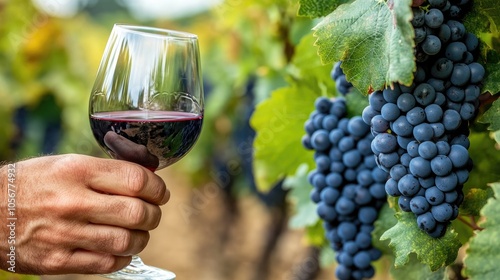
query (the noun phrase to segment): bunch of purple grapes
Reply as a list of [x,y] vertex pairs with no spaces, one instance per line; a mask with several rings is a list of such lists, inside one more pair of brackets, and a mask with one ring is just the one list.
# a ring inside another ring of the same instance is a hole
[[372,133],[375,137],[371,146],[376,156],[378,165],[390,174],[390,178],[385,184],[385,190],[390,196],[398,197],[398,203],[401,210],[415,213],[418,227],[433,237],[440,237],[444,235],[450,221],[456,219],[459,213],[459,207],[463,200],[463,185],[468,179],[472,164],[468,151],[469,145],[469,122],[475,117],[479,103],[480,85],[485,73],[483,66],[476,62],[477,58],[479,39],[473,34],[467,32],[460,19],[470,4],[468,0],[428,0],[427,12],[420,8],[414,8],[414,17],[412,21],[415,31],[417,67],[412,86],[397,85],[390,89],[373,92],[369,99],[370,104],[363,112],[363,120],[371,126]]
[[372,246],[372,239],[371,234],[380,209],[386,201],[386,195],[384,185],[389,175],[377,166],[371,147],[373,137],[370,132],[370,128],[359,115],[350,119],[346,117],[346,104],[344,98],[339,98],[333,101],[320,96],[315,103],[315,110],[305,124],[306,135],[301,139],[304,147],[315,151],[314,157],[316,164],[316,169],[310,172],[308,178],[313,187],[311,198],[317,205],[317,213],[323,221],[327,239],[335,252],[338,265],[335,272],[337,279],[343,280],[371,278],[375,272],[371,262],[380,258],[381,252]]
[[353,87],[351,83],[346,80],[346,77],[341,68],[341,61],[334,63],[331,73],[331,79],[335,81],[336,87],[337,92],[344,96],[350,92]]

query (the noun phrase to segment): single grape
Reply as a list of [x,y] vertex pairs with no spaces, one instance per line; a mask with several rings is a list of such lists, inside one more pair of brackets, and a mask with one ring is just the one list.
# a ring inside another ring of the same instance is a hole
[[483,66],[480,64],[476,62],[473,62],[468,65],[468,66],[470,70],[470,82],[475,84],[476,83],[480,83],[483,79],[485,74],[485,70]]
[[396,103],[398,107],[401,111],[406,113],[407,112],[413,108],[415,107],[416,101],[413,95],[412,95],[408,93],[402,93],[398,98]]
[[407,120],[410,124],[414,126],[419,124],[425,121],[426,117],[424,109],[420,107],[414,107],[414,108],[407,112],[406,116]]
[[432,215],[437,222],[441,222],[444,223],[449,221],[453,214],[453,209],[451,205],[447,203],[441,203],[443,204],[436,205],[431,207],[431,211]]
[[471,69],[467,64],[461,63],[456,63],[453,68],[453,70],[450,79],[451,83],[456,86],[463,86],[469,83],[471,76]]
[[419,183],[417,179],[417,178],[410,174],[408,174],[404,176],[397,182],[398,189],[401,194],[405,196],[410,196],[410,197],[418,193],[419,189]]
[[381,133],[377,135],[376,135],[374,139],[373,140],[373,144],[376,150],[382,153],[389,153],[395,151],[397,147],[397,141],[395,136],[391,134],[387,133]]
[[453,166],[451,160],[445,155],[439,155],[437,156],[431,160],[431,166],[432,172],[438,176],[445,176],[451,173]]
[[429,84],[425,83],[421,83],[415,88],[413,92],[413,96],[415,97],[415,101],[419,104],[423,106],[426,106],[430,104],[435,100],[436,94],[434,87],[433,87]]
[[387,121],[393,121],[397,119],[400,115],[400,111],[396,104],[394,103],[387,103],[382,107],[381,112],[381,117]]
[[430,9],[426,12],[424,17],[424,21],[426,25],[432,28],[437,28],[442,25],[444,20],[444,16],[442,12],[439,9],[433,8],[431,9]]
[[434,55],[438,53],[441,49],[441,41],[438,36],[432,35],[427,35],[425,39],[423,41],[421,46],[424,53],[426,53],[428,55]]
[[449,44],[446,48],[445,53],[446,58],[447,58],[455,62],[458,62],[464,59],[467,49],[466,45],[462,42],[457,41],[459,42],[453,42]]
[[425,197],[427,201],[430,205],[438,205],[442,203],[445,199],[445,194],[440,190],[436,187],[434,186],[427,189],[426,189],[425,193]]
[[417,215],[423,214],[427,212],[430,208],[430,204],[427,201],[425,197],[421,196],[414,196],[410,201],[410,206],[411,212],[412,212]]
[[433,231],[436,226],[436,221],[433,216],[431,212],[427,212],[417,216],[417,224],[419,228],[427,232]]

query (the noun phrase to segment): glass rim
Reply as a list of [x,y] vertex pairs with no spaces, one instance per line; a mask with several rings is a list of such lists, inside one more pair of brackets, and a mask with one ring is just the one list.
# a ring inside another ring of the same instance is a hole
[[119,23],[114,24],[114,28],[116,28],[123,31],[127,31],[133,33],[144,36],[149,36],[165,38],[169,39],[182,40],[197,40],[198,36],[195,34],[187,32],[156,27]]

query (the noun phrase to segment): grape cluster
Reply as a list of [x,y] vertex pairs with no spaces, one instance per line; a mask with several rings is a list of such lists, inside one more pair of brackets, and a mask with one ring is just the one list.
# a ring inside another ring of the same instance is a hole
[[371,234],[380,209],[386,201],[386,195],[384,185],[389,175],[377,166],[371,147],[373,137],[370,132],[370,127],[359,117],[346,118],[346,104],[344,98],[339,98],[333,101],[320,96],[315,103],[315,110],[305,124],[306,135],[302,138],[303,145],[308,149],[315,150],[314,158],[317,168],[309,173],[308,180],[314,187],[311,193],[311,198],[317,205],[317,213],[324,223],[327,238],[336,254],[337,263],[336,274],[337,279],[344,280],[370,278],[375,274],[371,262],[380,258],[381,252],[372,246]]
[[346,80],[346,77],[341,68],[341,61],[334,63],[331,73],[331,78],[335,81],[336,87],[337,92],[344,96],[350,92],[353,86],[351,83]]
[[398,197],[398,203],[401,210],[415,213],[418,227],[433,237],[441,237],[446,232],[447,224],[458,216],[459,208],[464,196],[462,190],[463,185],[468,179],[472,164],[468,151],[469,145],[469,123],[475,116],[479,104],[480,84],[486,71],[477,61],[478,39],[474,34],[468,33],[460,19],[468,4],[468,0],[428,0],[429,7],[426,12],[419,8],[414,8],[414,17],[412,21],[415,32],[417,67],[412,85],[408,86],[397,84],[392,88],[373,92],[369,98],[370,105],[363,111],[363,120],[371,126],[372,133],[375,137],[371,146],[379,166],[390,174],[390,178],[385,184],[385,190],[390,196]]

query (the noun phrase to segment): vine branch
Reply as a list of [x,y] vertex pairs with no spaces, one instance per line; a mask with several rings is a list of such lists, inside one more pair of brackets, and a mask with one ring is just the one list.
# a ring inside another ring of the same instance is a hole
[[469,216],[470,220],[471,221],[469,221],[462,216],[458,216],[458,220],[465,224],[466,225],[474,230],[478,230],[481,231],[485,228],[480,227],[477,223],[474,216]]

